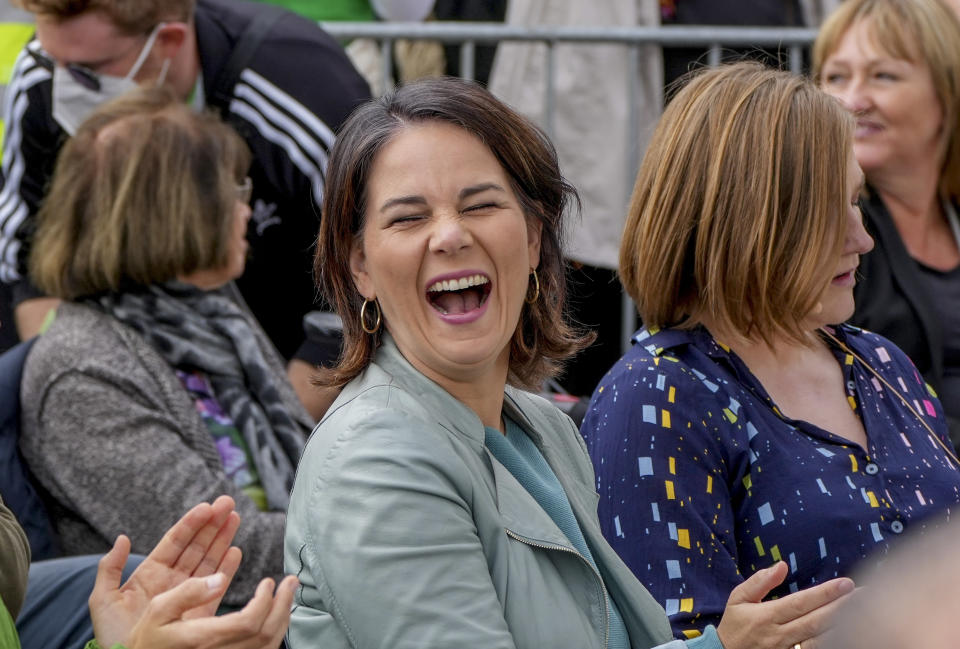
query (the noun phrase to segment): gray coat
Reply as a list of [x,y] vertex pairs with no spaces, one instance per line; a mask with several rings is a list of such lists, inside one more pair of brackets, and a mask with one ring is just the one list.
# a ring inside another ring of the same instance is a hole
[[388,336],[369,368],[347,386],[312,435],[302,458],[289,506],[285,547],[285,569],[300,578],[288,640],[291,649],[446,647],[603,649],[607,630],[605,586],[619,606],[634,647],[648,647],[671,641],[671,631],[664,612],[606,543],[598,526],[593,468],[576,428],[567,417],[538,397],[507,387],[503,410],[533,438],[559,479],[600,569],[600,575],[576,550],[542,508],[484,446],[484,425],[469,408],[411,367]]
[[[243,564],[226,597],[227,604],[243,604],[252,594],[259,579],[282,576],[282,539],[285,516],[281,511],[262,512],[226,475],[213,440],[194,403],[169,365],[141,336],[111,316],[82,304],[62,303],[50,329],[38,339],[28,356],[21,385],[22,426],[20,447],[29,466],[46,492],[51,516],[65,554],[104,553],[120,533],[130,536],[133,552],[147,554],[168,528],[193,505],[227,494],[233,497],[243,521],[234,543],[243,550]],[[278,386],[293,413],[308,421],[286,379],[278,356],[273,364]],[[266,336],[255,327],[263,344],[269,346]]]

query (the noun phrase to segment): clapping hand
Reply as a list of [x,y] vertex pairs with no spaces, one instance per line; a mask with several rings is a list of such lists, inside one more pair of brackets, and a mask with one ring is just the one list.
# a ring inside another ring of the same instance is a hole
[[130,649],[257,649],[277,646],[288,625],[293,593],[298,584],[295,577],[286,577],[274,595],[273,580],[265,579],[259,585],[253,598],[241,611],[218,617],[213,616],[241,562],[241,550],[230,545],[240,523],[233,499],[223,495],[212,504],[202,503],[193,508],[174,525],[121,587],[121,575],[130,551],[130,539],[121,535],[100,562],[94,589],[88,601],[98,643],[105,648],[120,642]]

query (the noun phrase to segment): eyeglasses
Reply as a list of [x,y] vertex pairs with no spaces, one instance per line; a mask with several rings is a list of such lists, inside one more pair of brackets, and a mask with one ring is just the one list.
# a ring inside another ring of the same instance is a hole
[[[99,92],[101,88],[101,84],[99,75],[88,67],[73,63],[67,63],[63,67],[78,84],[87,89],[95,92]],[[56,68],[56,63],[42,52],[27,48],[29,53],[40,66],[52,72]]]
[[[100,92],[102,87],[101,75],[93,70],[86,66],[74,63],[65,63],[63,66],[75,82],[88,90],[95,92]],[[153,46],[159,32],[168,23],[160,22],[154,26],[146,36],[146,41],[140,48],[140,54],[125,78],[131,78],[135,77]],[[39,65],[53,72],[56,66],[56,62],[41,51],[28,47],[27,51]],[[130,50],[98,65],[103,65],[126,56],[132,50],[135,45],[131,45]]]
[[237,200],[245,204],[249,204],[252,196],[252,191],[253,187],[251,178],[247,175],[241,184],[237,184],[236,189],[236,196]]

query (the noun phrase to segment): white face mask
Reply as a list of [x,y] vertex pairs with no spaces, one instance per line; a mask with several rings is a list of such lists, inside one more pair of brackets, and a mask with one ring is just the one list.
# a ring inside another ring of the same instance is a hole
[[[137,59],[126,76],[96,75],[100,88],[95,90],[82,85],[67,68],[61,65],[56,66],[53,73],[53,117],[69,135],[73,136],[84,119],[100,105],[139,86],[134,80],[151,50],[160,29],[167,23],[158,23],[151,32]],[[164,82],[170,63],[170,58],[164,60],[162,68],[156,82],[157,87]]]

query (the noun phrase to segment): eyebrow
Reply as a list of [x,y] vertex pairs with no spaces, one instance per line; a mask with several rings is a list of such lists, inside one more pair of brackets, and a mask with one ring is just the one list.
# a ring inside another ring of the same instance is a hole
[[383,203],[379,211],[383,212],[392,207],[399,205],[426,205],[426,200],[423,196],[415,195],[411,195],[409,196],[403,196],[390,199]]
[[[875,67],[880,65],[893,64],[900,64],[915,65],[912,61],[894,56],[892,54],[871,58],[866,61],[866,67]],[[823,65],[824,68],[830,65],[843,66],[851,67],[852,63],[846,59],[828,58]]]
[[[426,200],[422,195],[409,195],[389,199],[383,203],[379,211],[382,213],[392,207],[400,205],[413,205],[420,206],[428,204]],[[489,182],[467,187],[461,190],[458,194],[458,199],[463,200],[470,197],[488,190],[493,190],[503,192],[505,191],[503,187],[495,183]]]
[[489,190],[494,190],[502,192],[505,191],[500,185],[491,182],[489,183],[484,183],[465,188],[460,191],[458,197],[461,200],[483,192]]

